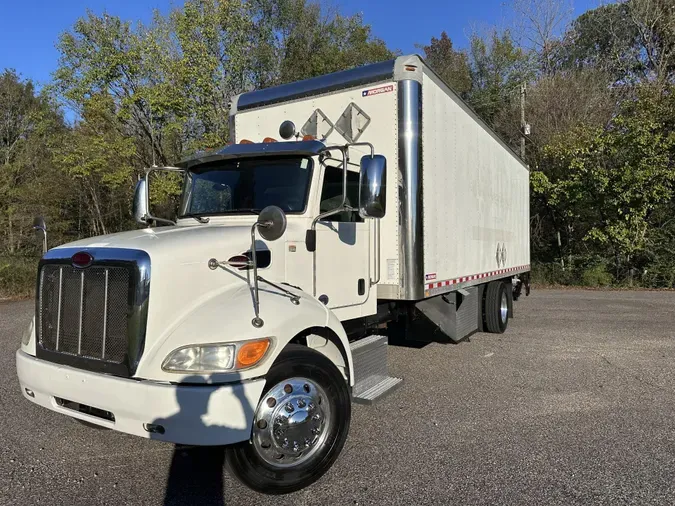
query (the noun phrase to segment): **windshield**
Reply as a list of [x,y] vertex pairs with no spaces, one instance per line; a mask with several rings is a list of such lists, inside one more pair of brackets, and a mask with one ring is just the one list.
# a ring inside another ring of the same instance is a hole
[[269,205],[276,205],[288,213],[302,213],[305,208],[311,172],[312,160],[305,157],[287,157],[285,158],[257,158],[225,160],[196,167],[186,173],[181,210],[181,217],[193,216],[258,212]]

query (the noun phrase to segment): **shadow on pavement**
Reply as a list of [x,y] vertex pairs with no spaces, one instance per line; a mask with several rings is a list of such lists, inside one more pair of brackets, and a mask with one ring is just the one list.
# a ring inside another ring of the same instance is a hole
[[225,502],[224,477],[225,447],[186,447],[175,445],[167,480],[164,502],[165,506],[181,505],[224,506]]
[[[226,502],[225,498],[224,479],[226,456],[225,446],[199,446],[175,444],[167,479],[164,502],[164,506],[177,505],[224,506]],[[217,390],[208,395],[200,394],[199,389],[211,384],[207,380],[206,384],[179,385],[176,389],[176,399],[180,409],[170,417],[153,421],[154,424],[167,428],[167,433],[171,430],[179,430],[187,424],[189,429],[199,434],[198,439],[205,442],[222,440],[222,432],[227,431],[229,440],[237,438],[244,441],[251,437],[251,426],[241,429],[207,423],[209,402],[211,398]],[[246,420],[253,420],[255,409],[247,400],[242,389],[234,389]],[[158,435],[154,439],[162,439]]]

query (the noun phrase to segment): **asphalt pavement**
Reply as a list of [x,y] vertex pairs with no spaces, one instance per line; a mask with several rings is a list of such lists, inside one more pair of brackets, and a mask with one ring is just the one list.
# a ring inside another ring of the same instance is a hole
[[176,450],[168,444],[85,427],[68,418],[39,407],[21,398],[13,357],[34,308],[34,302],[0,303],[0,505],[188,504],[207,505],[333,505],[484,504],[488,505],[545,504],[675,504],[675,293],[654,292],[536,291],[516,304],[516,315],[504,335],[477,334],[459,345],[390,346],[389,354],[392,373],[405,378],[403,386],[376,406],[355,406],[348,443],[334,467],[316,484],[292,495],[271,497],[249,491],[223,471],[222,454],[209,450]]

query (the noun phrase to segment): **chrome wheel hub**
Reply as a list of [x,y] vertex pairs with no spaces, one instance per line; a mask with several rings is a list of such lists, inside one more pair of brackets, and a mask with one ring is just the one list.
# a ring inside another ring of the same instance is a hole
[[502,295],[500,305],[500,314],[501,322],[506,322],[506,321],[508,314],[508,301],[506,293],[502,293]]
[[327,437],[330,420],[330,407],[325,393],[321,387],[311,380],[304,378],[291,378],[275,385],[261,400],[257,408],[254,421],[252,441],[253,447],[263,460],[276,467],[290,467],[306,462],[322,445]]

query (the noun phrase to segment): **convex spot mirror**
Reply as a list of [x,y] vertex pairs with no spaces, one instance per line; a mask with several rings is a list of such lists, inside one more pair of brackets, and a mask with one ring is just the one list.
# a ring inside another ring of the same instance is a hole
[[274,241],[280,238],[285,232],[287,224],[287,219],[283,210],[276,206],[267,206],[260,213],[257,220],[259,232],[262,238],[268,241]]
[[360,165],[359,190],[359,215],[363,218],[373,218],[378,219],[384,217],[386,212],[386,158],[381,155],[366,156],[361,158]]

